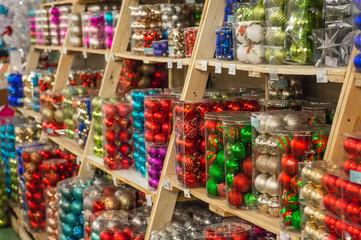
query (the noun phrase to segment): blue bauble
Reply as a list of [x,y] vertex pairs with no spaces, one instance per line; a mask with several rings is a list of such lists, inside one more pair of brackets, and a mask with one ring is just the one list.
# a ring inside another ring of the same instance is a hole
[[357,28],[357,29],[361,30],[361,13],[360,13],[356,16],[355,20],[355,24]]
[[141,144],[141,145],[145,146],[145,139],[144,134],[141,134],[139,137],[139,144]]
[[65,235],[61,234],[60,239],[61,240],[68,240],[68,239]]
[[139,111],[134,111],[133,110],[132,115],[134,119],[135,120],[139,120]]
[[142,122],[138,120],[135,120],[134,122],[134,126],[136,130],[142,130]]
[[83,200],[83,188],[82,188],[78,186],[76,187],[72,190],[72,194],[75,199],[79,200]]
[[139,153],[138,152],[134,152],[133,154],[133,158],[136,159],[140,158],[139,157]]
[[144,156],[140,156],[138,160],[139,164],[144,165],[145,165],[146,161]]
[[139,95],[139,92],[137,91],[133,91],[131,94],[132,99],[134,100],[138,99]]
[[83,214],[82,214],[78,216],[78,220],[79,224],[83,225],[84,223],[84,218]]
[[63,199],[62,203],[60,205],[61,209],[65,212],[70,212],[71,210],[71,203],[67,200]]
[[138,94],[139,98],[139,99],[143,100],[144,99],[146,95],[144,91],[139,92],[139,96]]
[[73,236],[80,239],[81,238],[82,238],[84,234],[83,229],[83,227],[81,226],[77,226],[73,228]]
[[139,170],[141,174],[145,177],[147,172],[147,170],[145,166],[140,166],[140,170]]
[[361,34],[358,34],[355,39],[354,41],[355,47],[359,50],[361,50]]
[[104,16],[104,18],[108,25],[112,25],[113,20],[113,16],[112,12],[107,12]]
[[136,161],[135,164],[136,171],[137,169],[139,172],[140,166],[140,165],[138,161]]
[[139,114],[139,118],[142,119],[144,119],[144,111],[141,111]]
[[361,0],[354,0],[354,3],[357,8],[361,11]]
[[66,224],[62,227],[62,230],[63,234],[67,237],[69,237],[73,235],[73,228],[70,226]]
[[72,194],[70,188],[63,186],[60,190],[61,196],[66,199],[69,200],[73,199],[72,198]]
[[134,141],[138,141],[139,136],[138,132],[134,132],[133,135],[133,137]]
[[91,240],[100,240],[100,238],[99,234],[98,234],[95,232],[94,231],[91,235]]
[[59,218],[61,222],[65,223],[67,214],[65,213],[67,212],[61,211],[59,214]]
[[359,54],[355,57],[354,61],[354,65],[355,67],[358,71],[361,71],[361,54]]
[[72,212],[71,212],[67,214],[66,217],[65,221],[66,223],[67,224],[72,227],[76,226],[78,218],[77,215],[76,215]]
[[80,215],[82,213],[83,209],[83,205],[82,201],[78,200],[76,200],[72,202],[71,205],[71,211],[72,211],[76,214]]
[[134,101],[133,103],[133,107],[135,111],[139,112],[143,110],[144,106],[143,107],[143,102],[141,101]]

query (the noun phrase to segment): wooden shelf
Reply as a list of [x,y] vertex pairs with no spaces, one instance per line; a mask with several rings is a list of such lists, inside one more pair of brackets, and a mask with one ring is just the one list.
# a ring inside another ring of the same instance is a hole
[[[265,215],[258,210],[242,210],[230,208],[228,207],[225,199],[221,199],[211,198],[207,196],[206,188],[190,188],[190,194],[194,197],[208,203],[209,205],[209,209],[214,212],[225,217],[230,216],[237,216],[266,230],[279,235],[281,230],[280,225],[279,218],[277,218]],[[165,175],[164,178],[170,181],[171,190],[176,189],[184,192],[184,187],[177,184],[174,175]],[[292,232],[287,232],[291,237],[292,240],[298,240],[302,237],[300,234]]]
[[34,118],[36,122],[41,122],[41,116],[40,112],[36,112],[32,110],[30,110],[22,107],[20,108],[13,108],[17,111],[22,114],[24,114],[22,115],[29,118]]
[[219,60],[212,58],[214,59],[206,59],[196,60],[195,65],[196,69],[202,70],[202,61],[207,61],[209,67],[215,67],[218,62],[222,65],[222,68],[229,68],[229,64],[235,64],[236,70],[247,71],[253,74],[255,73],[268,74],[272,69],[276,69],[278,74],[301,75],[306,75],[310,76],[315,75],[317,70],[326,70],[329,83],[330,82],[343,83],[347,69],[346,67],[332,68],[317,68],[313,66],[289,65],[267,65],[261,64],[257,65],[249,64],[245,64],[238,61],[223,61]]
[[82,157],[84,153],[84,149],[81,148],[75,141],[64,136],[52,136],[48,135],[47,138],[57,144],[59,147],[67,150],[78,157]]
[[152,201],[153,201],[156,193],[155,192],[148,189],[148,186],[146,178],[141,175],[139,171],[133,170],[119,170],[113,171],[108,169],[104,167],[103,159],[95,156],[86,156],[85,159],[89,164],[106,172],[122,182],[123,182],[147,194],[152,196]]
[[39,50],[45,51],[46,52],[57,51],[61,51],[62,47],[63,46],[53,46],[37,45],[33,45],[34,49]]
[[117,60],[118,59],[129,59],[140,60],[144,62],[145,63],[166,63],[170,60],[172,60],[173,63],[176,63],[181,60],[182,61],[182,65],[185,66],[189,65],[190,61],[190,58],[178,58],[160,57],[151,57],[136,55],[134,55],[130,52],[123,52],[121,53],[116,53],[114,54]]
[[84,52],[92,54],[104,55],[108,54],[109,56],[110,51],[107,49],[91,49],[79,47],[66,47],[68,53],[69,52],[80,52],[80,53]]
[[72,4],[73,2],[73,0],[60,0],[62,1],[58,1],[50,2],[42,4],[41,8],[42,7],[43,8],[57,6],[61,5],[65,5]]

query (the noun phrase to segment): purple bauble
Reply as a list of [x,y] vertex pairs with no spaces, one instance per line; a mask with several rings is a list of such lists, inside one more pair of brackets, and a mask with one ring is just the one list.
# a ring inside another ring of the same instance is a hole
[[152,166],[157,169],[162,169],[163,167],[164,160],[161,158],[157,157],[153,159],[155,160],[154,161]]
[[54,15],[60,14],[59,13],[59,12],[58,8],[52,8],[51,10],[51,14]]
[[156,157],[158,154],[158,149],[153,147],[149,147],[148,150],[148,155],[152,157]]
[[111,49],[112,43],[113,43],[113,39],[111,38],[110,37],[107,41],[107,48],[110,49]]
[[159,170],[155,168],[151,167],[150,169],[149,167],[148,173],[149,177],[155,179],[159,179],[161,174],[161,170]]
[[159,149],[159,153],[158,153],[160,158],[161,158],[165,159],[167,151],[167,148],[163,147]]
[[106,34],[109,36],[109,35],[113,35],[114,33],[114,28],[111,26],[106,26],[105,29]]
[[149,187],[153,189],[157,189],[157,188],[159,184],[159,180],[157,179],[155,179],[149,178],[148,184],[149,182]]

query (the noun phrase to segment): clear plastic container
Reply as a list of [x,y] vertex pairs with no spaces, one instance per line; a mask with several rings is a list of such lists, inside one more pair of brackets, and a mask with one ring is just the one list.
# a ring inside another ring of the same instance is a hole
[[41,93],[40,98],[41,109],[42,117],[42,122],[43,131],[47,134],[51,135],[55,135],[62,134],[64,131],[65,126],[64,123],[64,116],[63,112],[61,108],[63,100],[64,97],[60,94],[50,93],[52,92],[47,92],[45,93]]
[[234,60],[235,50],[235,40],[234,42],[235,36],[235,29],[231,27],[216,27],[215,29],[216,39],[217,37],[216,46],[216,56],[218,60],[226,60],[230,61]]

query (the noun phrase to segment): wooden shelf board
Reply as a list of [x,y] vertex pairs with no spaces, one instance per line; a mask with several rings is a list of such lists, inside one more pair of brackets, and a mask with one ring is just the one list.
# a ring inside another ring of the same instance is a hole
[[34,118],[36,122],[41,122],[41,116],[40,112],[36,112],[32,110],[27,109],[22,107],[18,108],[15,108],[15,110],[22,114],[26,117]]
[[91,49],[80,47],[66,47],[67,51],[70,52],[81,52],[79,53],[85,52],[91,54],[105,55],[108,54],[109,56],[110,51],[107,49]]
[[177,58],[159,57],[150,57],[144,56],[134,55],[130,52],[124,52],[120,53],[116,53],[114,54],[116,58],[121,59],[129,59],[140,60],[144,62],[145,63],[166,63],[170,60],[172,60],[173,63],[177,63],[179,61],[177,60],[182,60],[182,65],[186,66],[189,65],[190,61],[190,58]]
[[82,157],[84,153],[84,149],[83,149],[72,139],[70,139],[64,136],[52,136],[48,135],[47,138],[55,143],[61,148],[63,148],[67,150],[78,157]]
[[[281,230],[279,220],[279,218],[272,217],[269,215],[265,215],[258,210],[243,210],[230,208],[228,207],[225,199],[211,198],[207,196],[206,188],[190,188],[190,194],[194,197],[208,203],[210,210],[220,215],[225,216],[237,216],[241,218],[265,229],[266,230],[279,235]],[[184,192],[184,187],[179,185],[176,181],[174,175],[167,175],[163,177],[170,181],[171,188],[179,190]],[[292,240],[297,240],[301,238],[301,234],[296,233],[292,232],[287,232],[291,237]]]
[[42,8],[51,7],[55,6],[62,5],[72,4],[73,2],[73,0],[62,0],[58,1],[50,2],[42,4]]
[[45,51],[46,52],[57,51],[61,51],[62,47],[63,46],[53,46],[37,45],[33,45],[34,49],[39,50]]
[[152,196],[152,202],[155,198],[155,196],[156,192],[149,190],[146,178],[141,175],[138,171],[131,169],[133,170],[110,170],[104,167],[103,159],[95,156],[86,156],[85,159],[89,164],[106,172],[122,182],[123,182],[147,194]]
[[326,70],[329,82],[342,83],[344,79],[347,69],[346,67],[332,68],[316,68],[313,66],[289,65],[277,65],[261,64],[257,65],[249,64],[245,64],[238,61],[223,61],[215,59],[204,59],[200,60],[196,60],[195,67],[200,70],[202,69],[202,61],[207,61],[209,67],[215,67],[217,63],[221,63],[222,68],[229,68],[229,64],[235,64],[236,70],[247,71],[253,73],[263,73],[267,74],[273,69],[277,70],[278,74],[301,75],[316,75],[316,70],[320,69],[321,70]]

